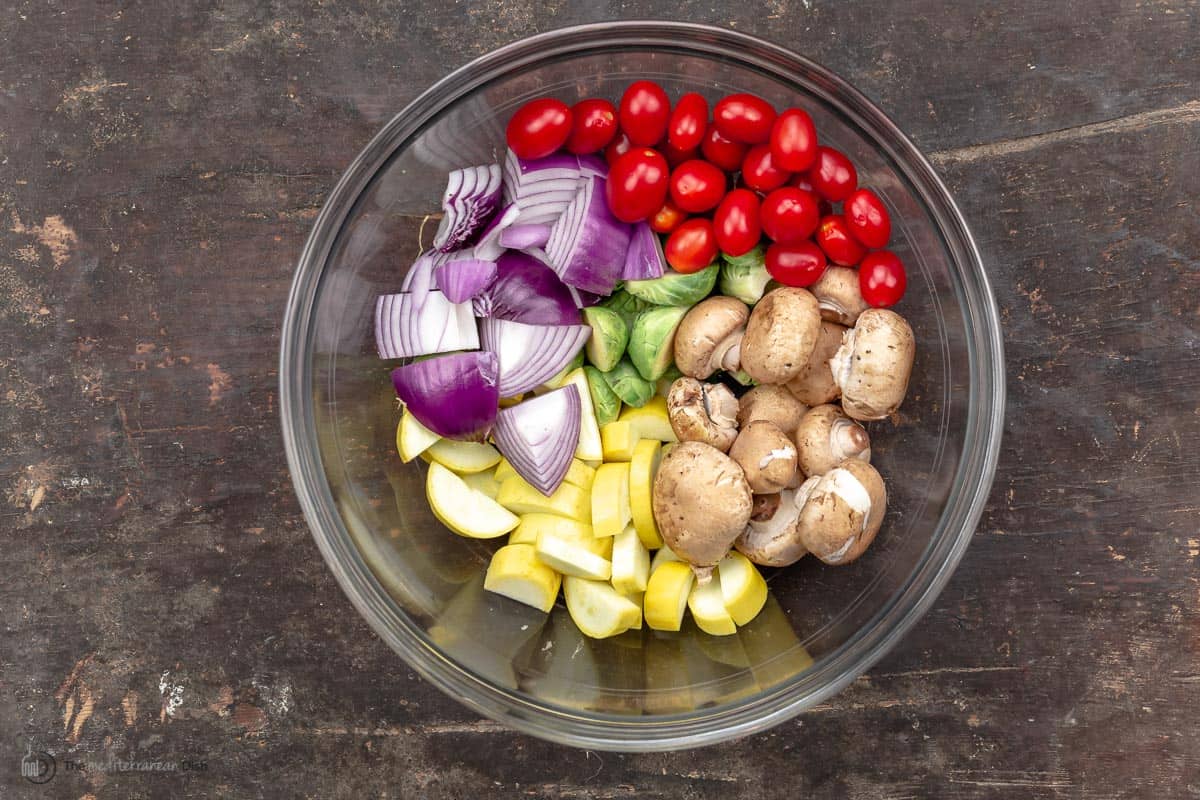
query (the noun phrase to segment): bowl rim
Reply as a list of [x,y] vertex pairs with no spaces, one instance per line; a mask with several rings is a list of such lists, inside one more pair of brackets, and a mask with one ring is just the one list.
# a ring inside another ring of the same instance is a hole
[[[353,160],[325,201],[301,253],[287,303],[281,335],[279,377],[281,426],[290,474],[313,537],[340,586],[374,631],[422,677],[475,711],[522,732],[552,741],[596,750],[659,751],[708,745],[762,731],[794,716],[842,690],[889,651],[933,604],[965,552],[988,498],[999,457],[1005,399],[1003,344],[997,306],[976,245],[958,206],[928,160],[890,118],[847,81],[821,65],[782,46],[751,35],[698,23],[644,20],[576,25],[526,37],[484,54],[442,78],[393,116]],[[784,686],[721,706],[671,716],[633,717],[576,712],[546,705],[520,693],[498,687],[463,668],[432,646],[399,609],[359,554],[340,514],[320,460],[311,394],[312,314],[323,270],[338,235],[362,192],[396,149],[436,115],[494,78],[543,60],[630,47],[655,47],[734,61],[794,84],[802,72],[828,93],[824,100],[854,121],[887,154],[926,206],[957,268],[961,309],[967,334],[969,397],[963,451],[944,509],[927,549],[931,550],[885,607],[832,653]]]

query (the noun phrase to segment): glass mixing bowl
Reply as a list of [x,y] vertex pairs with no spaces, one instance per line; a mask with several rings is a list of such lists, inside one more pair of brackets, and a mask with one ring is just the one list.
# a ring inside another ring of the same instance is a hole
[[[379,635],[426,679],[480,713],[531,734],[592,749],[653,750],[696,746],[757,732],[803,711],[846,686],[887,651],[933,602],[968,545],[993,479],[1001,432],[1004,393],[1001,334],[991,290],[964,220],[930,165],[889,119],[843,79],[784,48],[731,31],[684,23],[632,22],[577,27],[534,36],[485,55],[448,76],[401,111],[358,156],[328,198],[302,254],[286,311],[280,369],[283,432],[296,491],[321,551],[347,595]],[[918,353],[910,389],[898,421],[872,424],[873,460],[888,484],[890,503],[883,529],[867,555],[849,566],[827,567],[811,558],[769,575],[771,598],[761,615],[733,636],[708,637],[688,622],[679,634],[636,630],[608,640],[586,640],[560,605],[547,615],[482,590],[482,574],[497,543],[464,539],[449,532],[434,518],[423,495],[424,461],[401,465],[394,446],[398,409],[386,364],[373,353],[373,299],[398,288],[422,241],[431,237],[448,169],[500,160],[508,115],[530,98],[552,94],[570,104],[589,95],[617,99],[632,80],[656,80],[675,98],[690,90],[714,99],[731,92],[754,92],[781,108],[797,104],[811,112],[822,140],[846,152],[893,212],[893,248],[909,267],[909,291],[899,308],[916,332]]]

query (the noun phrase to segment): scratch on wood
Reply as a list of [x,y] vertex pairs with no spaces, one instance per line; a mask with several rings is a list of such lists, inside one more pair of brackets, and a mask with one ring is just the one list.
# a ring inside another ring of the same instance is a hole
[[930,159],[938,165],[976,162],[1026,152],[1050,145],[1081,140],[1102,135],[1137,132],[1153,126],[1168,124],[1185,124],[1200,121],[1200,100],[1194,100],[1177,107],[1143,112],[1094,123],[1083,124],[1045,133],[930,153]]
[[871,679],[910,677],[924,677],[945,674],[971,674],[1018,671],[1025,669],[1025,667],[1004,665],[1006,666],[953,667],[951,667],[878,674],[870,673]]
[[511,733],[510,729],[489,720],[479,720],[474,722],[456,723],[433,723],[415,726],[385,726],[377,727],[355,726],[325,726],[309,728],[295,728],[293,732],[324,736],[346,736],[344,735],[383,737],[408,736],[415,734],[446,734],[473,733],[478,734],[501,733]]

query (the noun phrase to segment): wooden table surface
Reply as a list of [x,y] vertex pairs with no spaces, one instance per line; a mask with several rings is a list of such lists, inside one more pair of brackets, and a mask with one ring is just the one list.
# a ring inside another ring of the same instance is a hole
[[[0,514],[5,566],[0,584],[0,797],[89,798],[311,797],[1140,798],[1200,797],[1200,498],[1200,214],[1200,7],[1193,0],[960,3],[947,0],[735,3],[325,2],[65,3],[11,2],[0,13]],[[996,290],[1006,335],[1009,408],[999,474],[971,550],[934,608],[878,667],[828,703],[763,735],[699,751],[639,756],[587,753],[534,740],[477,717],[417,677],[362,623],[320,559],[291,490],[279,433],[276,362],[283,305],[300,248],[322,202],[345,166],[391,114],[454,66],[524,35],[575,22],[661,16],[709,22],[772,38],[835,69],[877,102],[932,156],[972,225]],[[174,774],[69,768],[110,759],[194,762]],[[39,787],[20,777],[27,744],[56,757],[57,776]]]

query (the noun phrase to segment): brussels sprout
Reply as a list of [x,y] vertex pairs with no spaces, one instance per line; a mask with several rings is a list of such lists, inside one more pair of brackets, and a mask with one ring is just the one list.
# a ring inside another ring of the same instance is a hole
[[602,371],[611,370],[623,355],[629,338],[628,326],[619,313],[609,309],[596,306],[583,309],[584,320],[591,328],[591,334],[585,346],[585,351],[589,361]]
[[617,419],[622,405],[621,399],[610,388],[603,372],[592,366],[583,367],[586,376],[597,424],[603,426]]
[[620,360],[612,370],[604,374],[604,378],[612,392],[625,403],[633,407],[640,407],[644,405],[654,396],[656,387],[653,381],[647,380],[642,377],[628,358]]
[[628,350],[630,360],[644,379],[648,381],[656,381],[673,365],[675,333],[681,321],[688,311],[689,307],[656,307],[641,313],[633,323]]
[[712,291],[717,279],[719,267],[716,263],[704,269],[690,274],[669,271],[662,277],[653,279],[625,282],[625,290],[632,295],[660,306],[690,306],[700,301]]
[[623,289],[619,289],[599,304],[599,306],[615,312],[620,315],[628,327],[633,321],[639,313],[650,308],[653,304],[631,294]]
[[755,246],[752,250],[740,256],[723,256],[724,263],[720,266],[719,290],[721,294],[734,297],[749,305],[753,305],[762,297],[771,278],[765,267],[764,253],[761,246]]
[[564,381],[569,374],[576,369],[580,368],[584,362],[584,352],[581,350],[564,369],[544,383],[538,390],[551,390],[559,388],[564,385]]

